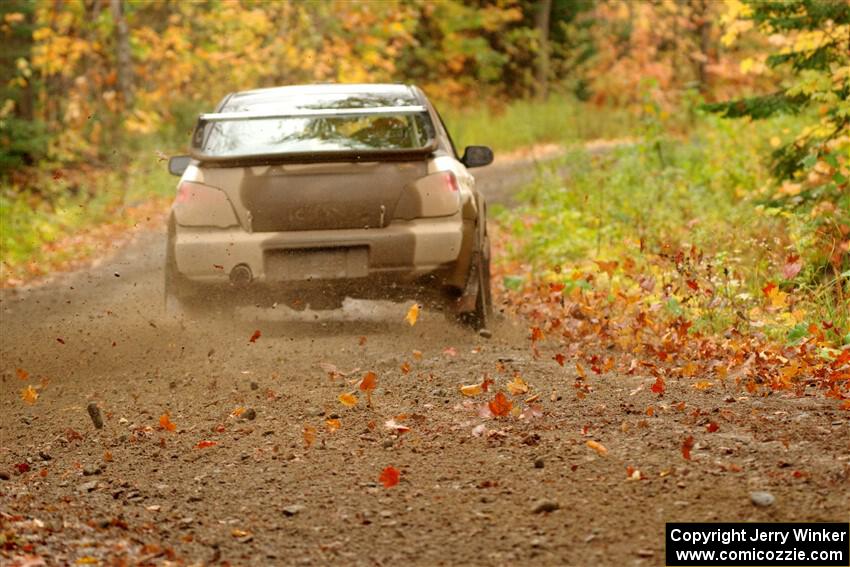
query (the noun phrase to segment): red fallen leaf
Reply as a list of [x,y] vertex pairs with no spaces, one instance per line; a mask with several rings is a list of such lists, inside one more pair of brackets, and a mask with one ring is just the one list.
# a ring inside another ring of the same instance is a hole
[[507,416],[512,408],[512,404],[502,392],[498,392],[494,398],[488,404],[489,409],[494,416]]
[[365,336],[360,336],[359,339],[359,346],[363,346],[365,345],[367,341],[367,337]]
[[687,436],[683,441],[681,448],[682,455],[685,460],[691,460],[691,451],[694,445],[694,440],[693,436]]
[[698,291],[699,287],[698,283],[694,280],[687,280],[686,283],[689,288],[694,291]]
[[30,471],[30,466],[27,462],[23,462],[15,465],[15,469],[17,470],[18,474],[23,474],[29,471]]
[[390,488],[398,484],[400,477],[400,471],[391,466],[388,466],[380,472],[379,480],[385,488]]
[[488,376],[486,374],[484,379],[481,383],[481,387],[483,392],[488,392],[489,386],[493,384],[494,384],[494,380],[493,380]]
[[563,367],[564,365],[565,360],[565,356],[561,353],[557,353],[553,358],[559,365]]
[[719,425],[716,423],[712,421],[713,422],[709,422],[706,426],[706,430],[710,433],[713,433],[719,430]]
[[29,372],[23,369],[19,368],[16,369],[16,374],[19,380],[26,380],[29,376]]
[[656,380],[654,384],[652,385],[651,390],[654,393],[661,395],[663,394],[666,388],[664,380],[659,376]]
[[249,342],[254,343],[261,337],[261,331],[259,330],[255,330],[251,337],[250,336]]
[[769,296],[771,292],[775,290],[778,286],[773,282],[768,282],[767,284],[762,290],[765,296]]
[[82,440],[82,435],[76,431],[71,428],[67,428],[64,434],[67,441],[69,442]]
[[531,342],[535,342],[544,338],[543,331],[538,327],[533,327],[531,330]]
[[218,444],[216,443],[218,442],[207,440],[203,440],[198,443],[197,443],[195,447],[199,449],[202,449],[212,447]]
[[803,471],[802,471],[797,470],[793,471],[792,476],[795,478],[803,478],[808,476],[808,473],[807,473]]

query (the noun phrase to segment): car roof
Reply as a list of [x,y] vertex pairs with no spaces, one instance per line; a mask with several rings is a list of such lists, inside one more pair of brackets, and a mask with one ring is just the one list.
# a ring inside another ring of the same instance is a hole
[[227,96],[220,106],[225,107],[237,106],[243,108],[255,105],[264,105],[298,97],[307,97],[321,95],[339,96],[350,95],[374,95],[396,99],[397,103],[406,103],[412,105],[421,104],[422,100],[415,87],[410,85],[381,83],[371,84],[335,84],[326,84],[295,85],[258,89],[236,92]]

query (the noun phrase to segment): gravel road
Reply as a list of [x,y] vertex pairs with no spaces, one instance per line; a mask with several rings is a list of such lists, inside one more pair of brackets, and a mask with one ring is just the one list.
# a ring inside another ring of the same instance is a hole
[[[590,391],[582,400],[575,394],[575,368],[560,367],[545,344],[536,358],[529,347],[527,325],[504,316],[489,340],[448,324],[440,314],[424,311],[415,327],[403,322],[407,305],[350,301],[334,314],[245,313],[237,320],[187,326],[160,315],[164,232],[141,232],[132,243],[91,269],[61,276],[46,285],[0,292],[0,564],[428,565],[663,565],[665,521],[848,521],[850,514],[850,418],[822,397],[751,397],[740,391],[696,390],[688,382],[671,382],[663,399],[650,392],[651,378],[610,374],[590,377]],[[530,170],[510,166],[482,176],[482,185],[495,201],[506,202]],[[530,391],[508,397],[522,412],[497,419],[487,416],[487,402],[518,374]],[[378,375],[371,408],[355,385],[368,370]],[[466,398],[458,386],[479,383],[487,376],[494,380],[489,392]],[[400,483],[386,488],[378,478],[387,466],[400,471]],[[683,458],[681,447],[687,435],[695,438],[690,461]],[[348,408],[337,397],[354,390],[360,401]],[[93,402],[104,423],[98,430],[87,409]],[[21,398],[28,385],[39,395],[31,405]]]

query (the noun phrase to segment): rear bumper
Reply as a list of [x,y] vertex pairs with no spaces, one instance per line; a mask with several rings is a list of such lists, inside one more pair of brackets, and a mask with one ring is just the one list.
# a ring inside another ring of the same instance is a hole
[[240,228],[222,229],[177,226],[173,239],[174,255],[177,271],[189,281],[209,284],[228,283],[234,268],[248,266],[254,282],[270,284],[280,282],[308,282],[314,280],[364,279],[373,276],[391,276],[395,279],[410,280],[440,271],[451,273],[454,264],[458,264],[464,245],[464,234],[471,235],[475,227],[458,214],[451,217],[397,221],[382,229],[360,229],[248,233]]

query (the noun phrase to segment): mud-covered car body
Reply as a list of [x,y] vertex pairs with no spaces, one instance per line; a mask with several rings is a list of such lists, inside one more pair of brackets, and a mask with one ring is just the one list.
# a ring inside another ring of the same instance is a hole
[[314,85],[262,89],[231,94],[220,102],[214,113],[201,115],[193,134],[191,155],[172,158],[170,171],[181,176],[169,219],[165,300],[198,306],[221,302],[284,303],[336,308],[345,296],[366,298],[438,300],[456,313],[474,313],[479,299],[489,303],[489,246],[486,227],[486,204],[467,168],[491,162],[492,154],[487,147],[472,146],[459,158],[437,111],[418,88],[404,85]]

